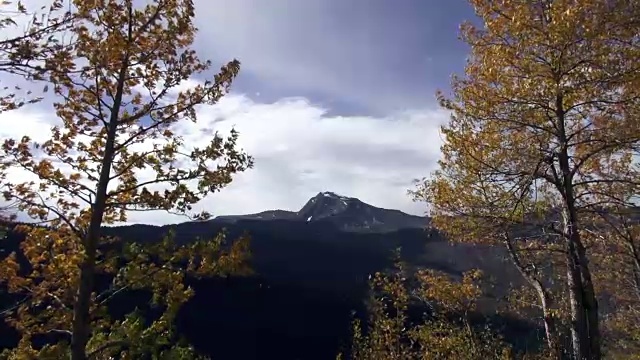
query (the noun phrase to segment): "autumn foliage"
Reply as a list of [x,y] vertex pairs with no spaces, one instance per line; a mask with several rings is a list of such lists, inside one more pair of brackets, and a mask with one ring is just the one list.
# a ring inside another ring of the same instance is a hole
[[[485,324],[472,323],[471,313],[476,310],[477,303],[483,292],[481,286],[482,273],[477,270],[466,272],[457,280],[448,274],[430,270],[409,271],[401,262],[397,262],[396,268],[387,273],[375,273],[370,282],[371,292],[366,321],[355,320],[353,324],[353,342],[348,353],[350,360],[413,360],[459,359],[466,360],[497,359],[511,359],[513,354],[511,347],[499,336],[484,327]],[[416,308],[420,314],[416,317]]]
[[[532,293],[541,322],[546,329],[548,347],[557,357],[566,356],[572,359],[599,359],[613,352],[633,353],[625,344],[615,343],[605,349],[607,328],[616,316],[633,316],[628,307],[637,307],[637,301],[618,308],[625,292],[618,281],[637,282],[636,250],[626,238],[624,227],[632,218],[629,212],[608,225],[604,219],[633,207],[640,188],[637,152],[640,139],[640,79],[637,59],[640,54],[640,4],[636,1],[497,1],[471,0],[485,27],[464,24],[461,38],[472,47],[464,77],[453,78],[451,98],[439,93],[441,105],[452,112],[451,121],[441,129],[445,139],[439,169],[415,191],[416,198],[430,202],[435,226],[455,241],[484,242],[505,247]],[[631,341],[638,325],[630,320],[627,341]],[[616,287],[605,292],[609,276],[616,277]],[[616,268],[618,260],[626,265]]]
[[[372,276],[368,319],[354,321],[353,344],[347,353],[351,359],[632,359],[640,354],[640,212],[636,206],[640,190],[638,154],[640,135],[640,3],[636,0],[469,0],[484,25],[463,24],[461,33],[471,52],[464,76],[454,77],[451,94],[438,93],[441,106],[452,114],[442,130],[444,141],[439,169],[419,183],[413,195],[429,204],[433,227],[453,241],[502,247],[510,267],[518,272],[522,282],[510,285],[505,299],[492,299],[501,313],[525,319],[544,330],[543,349],[522,353],[486,325],[471,319],[486,293],[480,271],[466,272],[457,277],[429,270],[410,271],[400,262],[395,270]],[[72,0],[68,10],[58,0],[43,9],[45,17],[34,17],[25,33],[0,40],[0,72],[45,82],[55,101],[53,111],[59,120],[47,141],[38,144],[28,137],[4,140],[0,150],[0,183],[4,199],[42,225],[13,228],[25,234],[19,251],[1,259],[0,283],[21,300],[5,313],[7,322],[21,333],[19,346],[2,354],[7,359],[191,359],[197,356],[191,347],[178,341],[172,325],[178,310],[194,293],[185,283],[185,277],[247,274],[248,238],[228,242],[223,233],[180,247],[169,237],[154,244],[104,237],[102,227],[127,220],[132,212],[159,210],[207,220],[209,214],[195,211],[203,198],[224,188],[239,173],[253,166],[251,157],[238,148],[236,130],[225,136],[213,132],[209,142],[199,147],[186,143],[177,129],[180,122],[197,121],[199,106],[214,104],[226,93],[241,65],[234,59],[211,75],[212,63],[200,59],[191,47],[196,33],[193,0],[152,0],[143,5],[131,0]],[[141,289],[151,292],[160,315],[150,318],[143,312],[134,312],[121,319],[109,316],[108,303],[125,291]],[[0,98],[0,111],[13,110],[41,97],[20,98],[20,88],[5,87]],[[11,14],[31,14],[23,3],[2,2],[0,31],[16,26]],[[56,340],[43,347],[33,347],[34,337],[54,334]],[[96,278],[106,275],[113,281],[109,289],[97,291]]]
[[[71,45],[71,42],[59,36],[73,25],[74,14],[66,9],[62,0],[57,0],[38,8],[20,1],[3,1],[0,5],[0,30],[2,34],[0,41],[0,74],[6,75],[15,75],[26,80],[45,80],[47,75],[51,71],[62,71],[66,69],[59,69],[53,60],[55,53]],[[44,98],[42,96],[34,94],[32,90],[24,89],[19,85],[11,85],[0,81],[0,113],[7,110],[14,110],[26,104],[38,102]],[[25,25],[17,23],[15,19],[27,21]],[[44,92],[48,89],[45,85]]]
[[[178,248],[169,238],[161,244],[147,246],[105,238],[100,231],[103,226],[127,219],[131,211],[159,210],[188,215],[196,219],[206,219],[207,214],[194,212],[193,206],[208,194],[218,191],[231,182],[234,174],[243,171],[252,165],[252,158],[237,149],[238,132],[232,131],[227,138],[212,132],[210,142],[198,148],[186,143],[174,130],[177,123],[196,120],[199,105],[215,104],[225,93],[239,70],[239,61],[231,61],[214,74],[208,74],[212,63],[200,60],[191,47],[196,30],[193,24],[194,8],[190,0],[156,0],[140,7],[131,0],[106,0],[102,1],[72,1],[73,25],[68,30],[74,46],[56,48],[49,56],[48,65],[59,70],[45,73],[55,95],[54,112],[60,120],[45,143],[35,143],[28,137],[4,140],[0,153],[4,198],[15,203],[19,211],[46,225],[21,229],[26,235],[18,253],[5,258],[0,266],[0,279],[10,291],[25,297],[8,319],[23,336],[19,346],[6,355],[13,359],[106,359],[119,353],[122,359],[155,358],[191,358],[190,349],[174,343],[172,326],[177,310],[193,293],[183,285],[184,277],[246,272],[247,238],[227,243],[221,236]],[[163,312],[149,323],[137,312],[124,319],[111,319],[105,307],[122,289],[149,289]],[[36,334],[62,334],[60,341],[40,349],[33,348],[31,340]],[[95,280],[101,274],[112,274],[114,284],[106,293],[96,293]],[[184,86],[195,77],[202,80],[193,86]]]

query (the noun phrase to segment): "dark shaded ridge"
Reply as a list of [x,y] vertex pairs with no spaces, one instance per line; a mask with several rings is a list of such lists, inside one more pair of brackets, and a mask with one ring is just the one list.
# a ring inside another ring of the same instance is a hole
[[[495,248],[450,244],[435,232],[415,226],[402,227],[400,219],[393,223],[400,228],[378,232],[372,230],[356,231],[345,227],[346,219],[364,219],[371,214],[388,218],[411,216],[398,211],[381,209],[381,215],[374,209],[357,212],[359,199],[351,199],[343,210],[316,221],[307,221],[299,214],[293,217],[290,212],[271,212],[278,215],[268,221],[246,217],[226,218],[164,226],[138,225],[103,228],[104,235],[118,237],[126,241],[155,242],[173,230],[176,242],[187,243],[197,238],[212,238],[225,227],[231,240],[247,230],[251,236],[252,266],[257,275],[247,278],[187,279],[197,293],[181,310],[177,324],[179,332],[203,353],[219,359],[331,359],[350,344],[350,324],[353,310],[360,318],[363,314],[363,302],[367,296],[369,274],[392,267],[392,253],[397,247],[402,247],[402,259],[412,266],[425,266],[457,275],[468,269],[478,267],[506,282],[517,281],[517,273],[506,271],[502,252]],[[122,292],[111,305],[111,314],[119,316],[147,303],[148,297],[144,292],[130,293]],[[496,316],[496,326],[508,326],[507,338],[526,346],[519,338],[536,337],[530,326]],[[0,348],[15,344],[16,338],[6,328],[0,328]],[[19,235],[11,234],[11,241],[3,242],[4,254],[18,247]],[[320,218],[322,209],[304,206],[300,212],[312,211]],[[0,309],[15,301],[1,294]],[[98,288],[107,288],[110,278],[100,278]],[[425,309],[415,308],[416,317]],[[361,202],[360,209],[371,206]]]

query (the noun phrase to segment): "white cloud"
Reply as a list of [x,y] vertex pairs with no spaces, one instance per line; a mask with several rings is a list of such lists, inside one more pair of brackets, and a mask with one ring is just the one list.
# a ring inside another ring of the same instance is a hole
[[[382,118],[359,116],[342,117],[326,115],[327,111],[303,98],[286,98],[273,103],[258,103],[241,94],[229,94],[214,106],[204,106],[199,109],[199,121],[195,124],[186,120],[175,127],[174,131],[184,137],[185,143],[193,146],[204,145],[217,130],[224,136],[233,127],[240,131],[239,145],[256,158],[255,168],[238,175],[230,186],[202,201],[198,206],[216,215],[249,213],[270,209],[297,210],[312,196],[321,191],[328,190],[358,198],[373,205],[404,210],[411,213],[420,214],[424,211],[424,204],[414,204],[406,194],[414,178],[426,175],[435,167],[439,154],[440,139],[438,127],[448,116],[443,110],[435,109],[409,111]],[[38,106],[29,106],[20,110],[0,114],[0,139],[29,135],[37,142],[47,138],[49,128],[58,121],[52,111]],[[184,219],[161,212],[143,213],[131,213],[129,222],[162,224],[183,221]],[[13,181],[25,175],[12,174]]]
[[[304,98],[286,98],[270,103],[259,102],[241,94],[228,94],[218,105],[199,108],[199,123],[182,122],[173,130],[184,137],[186,145],[205,145],[216,130],[226,135],[233,125],[240,131],[239,145],[256,158],[255,168],[237,176],[229,187],[203,201],[199,206],[215,215],[249,213],[275,208],[297,210],[316,192],[328,190],[359,198],[374,205],[420,214],[425,210],[424,204],[414,204],[406,194],[413,179],[426,175],[435,167],[440,145],[438,127],[448,116],[443,110],[428,108],[394,113],[384,117],[360,116],[330,116],[325,108]],[[397,34],[372,34],[366,15],[361,19],[363,27],[354,32],[344,27],[350,22],[333,22],[337,2],[282,0],[267,4],[257,0],[213,1],[196,0],[197,23],[201,30],[198,36],[197,49],[203,58],[226,60],[237,56],[243,63],[241,74],[257,75],[272,84],[317,90],[346,102],[376,104],[385,110],[409,96],[393,85],[394,74],[387,65],[396,59],[398,42],[393,40],[407,30],[399,29]],[[0,114],[0,140],[10,137],[18,139],[23,135],[30,135],[36,143],[46,141],[52,126],[59,123],[49,100],[42,103]],[[142,213],[131,213],[130,221],[160,224],[185,220],[162,212]],[[30,179],[24,173],[14,171],[9,178],[14,182]],[[19,80],[0,74],[0,81],[12,84]],[[38,91],[41,84],[28,84],[24,87]],[[260,99],[274,97],[263,93]],[[43,0],[32,0],[33,7]],[[188,81],[182,85],[192,86],[194,82]]]
[[445,112],[437,110],[411,111],[384,118],[325,116],[326,111],[302,98],[291,98],[268,104],[256,103],[241,95],[229,95],[216,106],[201,110],[199,124],[185,123],[181,130],[188,143],[202,143],[216,129],[226,132],[234,125],[240,132],[240,145],[256,158],[256,168],[239,176],[229,188],[214,197],[208,210],[218,214],[243,213],[275,208],[298,209],[307,199],[318,191],[331,190],[345,195],[358,197],[375,205],[402,209],[416,214],[423,205],[413,205],[405,194],[414,178],[428,174],[439,156],[440,139],[438,127],[447,117]]

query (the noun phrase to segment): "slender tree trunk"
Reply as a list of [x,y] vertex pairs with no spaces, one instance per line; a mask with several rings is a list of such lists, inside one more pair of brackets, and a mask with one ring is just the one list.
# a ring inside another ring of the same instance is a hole
[[547,345],[551,353],[552,358],[557,360],[561,360],[562,356],[561,351],[559,344],[559,338],[555,321],[550,311],[548,294],[542,290],[537,293],[541,302],[543,314],[543,318],[545,329],[545,335],[547,339]]
[[80,281],[74,311],[72,327],[71,360],[87,360],[86,346],[91,335],[90,316],[90,310],[95,272],[97,247],[101,236],[101,228],[107,197],[107,190],[114,153],[118,119],[127,72],[127,61],[123,61],[119,76],[115,98],[109,121],[103,159],[101,165],[101,170],[96,192],[96,198],[92,208],[92,212],[88,230],[84,239],[85,256],[80,266]]
[[566,245],[567,279],[571,312],[571,333],[574,356],[575,360],[601,360],[601,342],[599,324],[598,304],[585,250],[579,231],[579,224],[575,201],[576,199],[573,184],[573,172],[570,164],[569,143],[565,127],[565,114],[563,106],[563,94],[558,92],[555,103],[556,109],[559,148],[557,154],[561,177],[558,187],[563,196],[564,206],[562,213],[563,229],[563,234]]
[[[572,241],[566,238],[566,266],[567,286],[570,309],[570,329],[572,344],[572,360],[584,360],[589,359],[588,355],[589,353],[587,323],[585,317],[585,309],[583,301],[583,296],[582,281],[578,261],[575,255],[575,247]],[[570,231],[566,225],[564,229]]]
[[547,342],[547,345],[552,354],[553,358],[559,360],[561,359],[561,355],[559,351],[557,330],[554,318],[550,311],[551,300],[547,292],[540,281],[536,280],[532,285],[533,285],[538,295],[542,310],[545,330],[545,334]]
[[550,309],[552,305],[552,301],[546,288],[536,274],[526,268],[522,263],[507,233],[505,235],[505,244],[510,255],[510,257],[513,263],[524,278],[536,291],[541,306],[545,331],[545,336],[549,350],[552,352],[554,359],[561,360],[561,355],[558,340],[558,336],[556,324]]
[[[580,354],[576,353],[576,359],[601,360],[601,339],[599,321],[598,304],[590,271],[587,255],[578,230],[579,226],[577,214],[575,207],[573,190],[572,185],[569,181],[565,181],[566,201],[566,208],[563,214],[563,228],[567,244],[567,272],[570,295],[572,318],[572,323],[574,319],[578,322],[572,325],[572,338],[575,342],[575,335],[579,335],[580,344],[574,343],[574,351],[580,348]],[[568,168],[568,158],[562,155],[561,164],[566,162]]]
[[[601,360],[601,338],[599,324],[598,304],[585,250],[577,231],[575,216],[571,215],[570,209],[564,217],[567,246],[567,272],[570,295],[572,318],[572,336],[574,352],[579,348],[580,352],[575,354],[577,359]],[[579,344],[575,343],[575,335],[579,336]],[[574,328],[573,320],[577,321]]]
[[[585,308],[588,334],[589,354],[588,360],[599,360],[602,358],[601,349],[601,338],[599,318],[599,307],[592,278],[588,264],[588,260],[584,246],[580,240],[574,242],[576,244],[583,285],[583,303]],[[574,235],[579,238],[579,234]]]

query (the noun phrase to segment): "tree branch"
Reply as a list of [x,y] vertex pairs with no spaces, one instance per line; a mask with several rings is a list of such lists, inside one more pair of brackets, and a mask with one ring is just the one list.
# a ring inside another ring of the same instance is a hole
[[131,342],[127,340],[112,340],[114,341],[109,341],[100,346],[87,354],[87,359],[91,359],[98,355],[105,350],[114,347],[121,347],[126,348],[130,346]]

